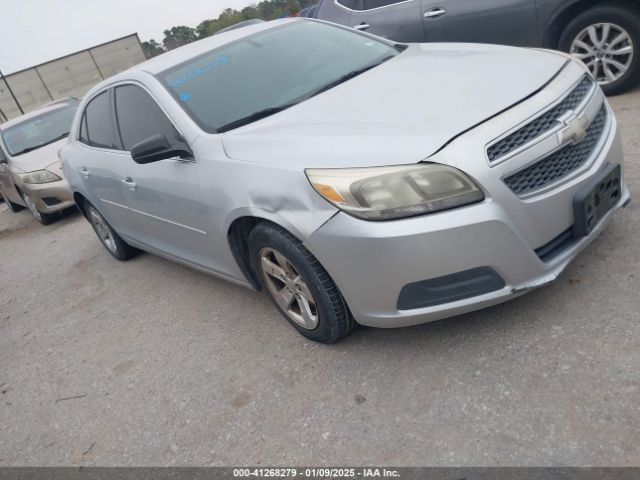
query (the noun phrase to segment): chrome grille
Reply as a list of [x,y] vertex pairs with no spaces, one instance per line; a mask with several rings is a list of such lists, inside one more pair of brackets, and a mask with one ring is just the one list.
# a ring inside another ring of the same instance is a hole
[[515,174],[504,179],[508,187],[517,195],[522,196],[539,189],[570,174],[582,166],[591,156],[603,134],[608,114],[604,103],[599,112],[588,128],[585,139],[580,143],[568,145],[529,167]]
[[490,162],[494,162],[520,147],[526,144],[550,130],[557,124],[558,118],[568,112],[577,108],[586,97],[593,85],[591,77],[585,76],[582,81],[578,84],[564,100],[554,107],[528,124],[488,148],[487,153]]

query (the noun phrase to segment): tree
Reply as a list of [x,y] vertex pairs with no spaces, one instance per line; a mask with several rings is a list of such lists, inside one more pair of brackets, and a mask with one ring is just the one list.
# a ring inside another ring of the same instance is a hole
[[198,35],[195,29],[185,26],[176,26],[164,31],[165,39],[164,37],[163,44],[166,50],[171,50],[190,43],[198,39]]
[[196,32],[199,40],[207,37],[212,34],[212,30],[213,24],[215,20],[208,19],[203,21],[196,27]]
[[[174,49],[192,42],[212,35],[220,30],[246,20],[259,19],[267,21],[293,15],[302,9],[317,2],[317,0],[264,0],[254,5],[246,7],[239,11],[228,7],[215,19],[205,19],[195,29],[184,26],[177,26],[165,31],[165,37],[163,41],[164,48],[153,40],[143,43],[143,47],[149,58],[165,51]],[[148,54],[146,44],[148,44],[149,53]]]
[[260,13],[258,9],[256,7],[252,6],[248,6],[248,7],[243,8],[240,13],[241,13],[243,18],[246,20],[256,19],[260,18]]
[[147,59],[149,59],[159,55],[165,52],[165,50],[163,46],[153,39],[142,43],[142,47],[145,55]]

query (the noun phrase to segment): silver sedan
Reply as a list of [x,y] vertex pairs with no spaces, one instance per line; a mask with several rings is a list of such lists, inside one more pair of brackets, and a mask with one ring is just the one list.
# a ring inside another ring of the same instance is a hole
[[604,228],[614,211],[630,201],[621,166],[622,152],[616,121],[603,94],[582,63],[558,52],[472,44],[399,44],[318,20],[290,19],[242,27],[175,50],[102,82],[84,97],[61,156],[76,201],[108,251],[118,260],[128,260],[139,250],[152,252],[254,289],[263,289],[286,319],[303,335],[320,342],[333,342],[349,333],[356,323],[378,327],[399,327],[444,318],[505,301],[552,281]]

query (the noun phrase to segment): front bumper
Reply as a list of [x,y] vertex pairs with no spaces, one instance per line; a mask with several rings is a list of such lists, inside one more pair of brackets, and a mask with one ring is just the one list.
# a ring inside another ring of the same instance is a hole
[[54,213],[71,207],[75,205],[69,186],[65,178],[59,181],[42,184],[30,184],[20,183],[19,188],[32,199],[38,209],[42,213]]
[[[575,195],[601,174],[608,164],[622,164],[623,156],[620,137],[613,117],[607,139],[595,159],[581,174],[534,198],[520,199],[507,189],[498,178],[492,185],[484,202],[450,211],[402,220],[383,222],[366,222],[340,212],[315,232],[305,244],[324,266],[342,292],[356,320],[363,325],[386,328],[414,325],[450,317],[504,302],[555,280],[571,261],[602,232],[616,210],[626,205],[631,197],[624,183],[619,202],[601,219],[590,235],[578,239],[555,255],[542,259],[536,252],[575,224],[572,206]],[[399,299],[403,288],[409,284],[452,275],[487,267],[494,270],[504,281],[504,286],[493,291],[460,300],[409,310],[400,310]],[[476,178],[483,174],[478,170]]]
[[[452,218],[449,226],[441,230],[425,232],[419,221],[413,220],[399,228],[392,224],[376,224],[376,232],[356,224],[357,220],[342,214],[337,215],[310,239],[307,246],[321,261],[340,289],[357,321],[361,324],[374,327],[387,328],[415,325],[458,315],[504,302],[555,280],[571,261],[601,233],[615,211],[629,201],[629,192],[626,187],[620,202],[600,223],[592,233],[575,244],[549,263],[544,263],[511,227],[498,206],[489,203],[473,208],[477,220],[472,224],[464,224],[463,218]],[[406,285],[426,279],[439,277],[486,266],[493,268],[506,283],[502,289],[463,300],[415,310],[399,310],[397,306],[400,293]]]

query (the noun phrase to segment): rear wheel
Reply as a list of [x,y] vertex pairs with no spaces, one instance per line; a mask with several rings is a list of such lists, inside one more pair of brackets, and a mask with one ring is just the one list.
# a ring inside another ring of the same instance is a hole
[[29,210],[34,217],[39,222],[43,225],[48,225],[52,223],[56,218],[56,214],[48,214],[40,212],[35,204],[29,195],[23,192],[22,197]]
[[323,343],[333,343],[351,332],[355,325],[346,303],[330,276],[315,257],[307,250],[297,238],[275,225],[264,223],[256,226],[249,235],[249,251],[253,269],[257,272],[265,291],[285,319],[300,333],[311,340]]
[[596,80],[608,95],[615,95],[628,90],[636,84],[640,75],[640,15],[637,11],[617,5],[595,7],[579,15],[566,26],[560,38],[559,48],[572,54],[581,59],[589,69]]
[[92,205],[87,203],[83,206],[83,210],[87,219],[91,224],[99,239],[108,252],[117,260],[124,261],[131,259],[139,253],[139,250],[127,244],[115,231],[98,211]]

